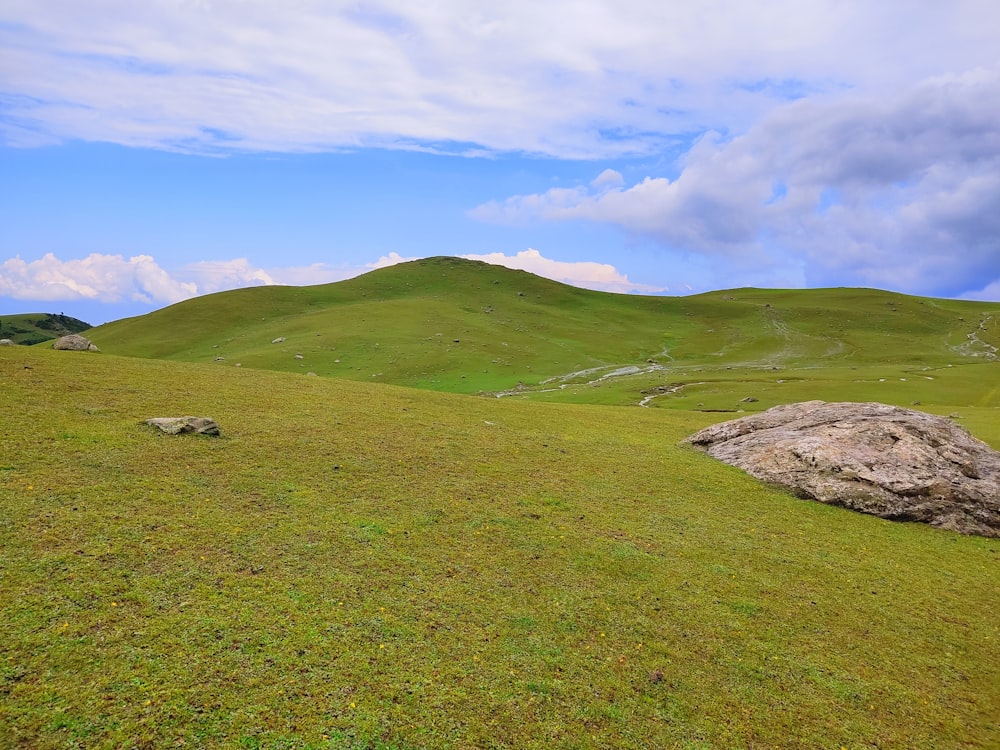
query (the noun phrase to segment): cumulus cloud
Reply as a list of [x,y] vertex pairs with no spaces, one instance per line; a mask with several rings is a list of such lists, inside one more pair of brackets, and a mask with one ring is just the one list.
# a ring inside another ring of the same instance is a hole
[[223,261],[205,261],[189,264],[184,268],[185,274],[196,279],[197,290],[201,293],[207,293],[246,286],[263,285],[272,285],[278,283],[269,273],[261,269],[251,266],[246,258]]
[[705,257],[734,268],[798,265],[806,285],[866,285],[949,296],[986,288],[1000,276],[1000,84],[1000,69],[990,69],[928,80],[895,97],[842,96],[821,101],[801,100],[780,106],[741,136],[727,139],[713,132],[704,136],[682,157],[676,177],[649,177],[630,186],[613,184],[602,174],[590,185],[513,197],[480,205],[469,213],[476,219],[497,222],[584,220],[612,224],[637,237],[653,240],[669,252]]
[[244,258],[192,263],[176,270],[166,270],[150,255],[138,255],[128,258],[118,255],[93,253],[82,259],[62,260],[50,252],[38,260],[28,261],[15,257],[0,264],[0,296],[19,300],[60,301],[86,300],[101,303],[137,302],[151,306],[174,303],[199,295],[248,286],[281,284],[294,285],[320,284],[345,279],[363,272],[364,267],[337,267],[319,263],[307,266],[266,269],[256,267]]
[[631,281],[610,264],[583,261],[573,262],[558,261],[544,257],[536,250],[530,248],[510,256],[502,253],[476,254],[467,254],[460,257],[526,271],[544,277],[582,288],[621,293],[652,293],[668,291],[666,288],[637,283]]
[[625,183],[623,175],[616,170],[609,168],[600,173],[589,185],[596,190],[601,190],[619,187]]
[[118,255],[91,254],[82,259],[62,261],[49,252],[38,260],[27,262],[18,257],[6,260],[0,266],[0,295],[16,299],[48,301],[75,300],[89,300],[112,303],[127,300],[148,303],[173,303],[196,295],[198,291],[196,284],[177,280],[160,267],[153,258],[147,255],[139,255],[128,258]]
[[[139,255],[127,258],[120,255],[92,254],[82,259],[61,260],[50,252],[38,260],[26,261],[17,256],[0,264],[0,297],[44,302],[65,301],[87,301],[113,305],[125,302],[133,302],[152,307],[175,303],[199,295],[256,285],[311,285],[344,280],[372,270],[419,259],[392,252],[373,262],[356,266],[336,266],[320,263],[305,266],[262,269],[243,258],[193,263],[174,271],[165,270],[149,255]],[[623,293],[656,293],[667,289],[632,282],[611,265],[593,262],[561,262],[544,257],[537,250],[529,249],[513,255],[499,253],[459,256],[522,270],[579,287]]]
[[951,0],[947,3],[849,0],[777,0],[766,4],[719,0],[707,14],[701,4],[639,0],[626,3],[517,0],[486,5],[461,2],[295,3],[294,8],[267,0],[145,1],[6,0],[0,13],[0,46],[4,51],[0,88],[4,110],[0,130],[7,142],[25,145],[80,139],[186,151],[309,151],[374,146],[470,153],[521,151],[573,158],[656,152],[672,145],[674,136],[724,126],[739,133],[780,100],[848,87],[879,93],[946,70],[964,70],[996,60],[1000,7],[990,0]]
[[386,255],[381,257],[376,261],[372,263],[366,264],[365,268],[371,270],[383,268],[401,263],[417,260],[420,257],[406,257],[400,256],[397,252],[393,251]]

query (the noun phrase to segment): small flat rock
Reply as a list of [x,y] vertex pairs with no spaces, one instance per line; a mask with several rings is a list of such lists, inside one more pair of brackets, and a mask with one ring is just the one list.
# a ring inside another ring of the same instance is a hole
[[56,350],[79,351],[90,351],[95,352],[99,351],[98,347],[85,337],[78,334],[71,334],[55,339],[51,347]]
[[799,496],[894,520],[917,521],[966,534],[1000,538],[1000,454],[946,418],[878,403],[832,403],[812,401],[775,407],[764,412],[708,427],[685,440],[723,462],[742,468],[756,478],[788,488]]
[[221,434],[219,426],[213,419],[206,417],[183,416],[185,417],[164,417],[145,419],[144,424],[156,427],[166,434],[174,435],[183,434],[200,434],[217,436]]
[[4,338],[0,340],[0,346],[13,346],[15,345],[12,339]]

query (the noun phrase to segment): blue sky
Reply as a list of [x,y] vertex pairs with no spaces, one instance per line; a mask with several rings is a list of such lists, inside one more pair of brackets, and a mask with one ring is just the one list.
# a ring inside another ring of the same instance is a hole
[[445,254],[500,262],[581,286],[620,292],[681,294],[750,285],[772,287],[867,286],[925,295],[1000,300],[1000,5],[982,0],[853,2],[849,0],[670,2],[446,2],[267,2],[263,0],[6,0],[0,8],[0,313],[54,310],[97,323],[151,310],[196,295],[250,284],[331,282],[404,259]]

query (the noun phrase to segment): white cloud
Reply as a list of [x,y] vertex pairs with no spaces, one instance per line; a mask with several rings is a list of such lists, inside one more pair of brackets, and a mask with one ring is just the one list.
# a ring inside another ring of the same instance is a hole
[[372,263],[366,264],[365,269],[372,270],[387,267],[401,263],[417,260],[420,257],[406,257],[400,256],[397,252],[393,251],[386,255],[381,257],[376,261]]
[[[298,286],[324,284],[342,280],[356,275],[362,271],[356,268],[344,266],[335,266],[324,263],[315,263],[305,266],[270,268],[265,271],[256,268],[258,273],[265,275],[273,280],[269,283],[293,286]],[[234,285],[225,288],[234,288],[245,284]]]
[[27,262],[18,257],[6,260],[0,266],[0,295],[16,299],[47,301],[84,300],[112,303],[128,300],[149,303],[173,303],[198,294],[197,285],[173,278],[148,255],[138,255],[127,259],[120,255],[91,254],[82,259],[62,261],[50,252],[37,260]]
[[476,254],[467,254],[459,257],[471,260],[475,260],[525,271],[574,286],[603,291],[623,293],[652,293],[668,291],[664,288],[632,282],[612,265],[594,262],[568,262],[558,261],[544,257],[536,250],[530,248],[510,257],[502,253]]
[[35,261],[25,261],[18,256],[0,263],[0,296],[23,300],[56,301],[86,300],[110,304],[132,301],[151,306],[173,303],[199,295],[249,286],[281,284],[294,285],[318,284],[341,280],[365,272],[365,268],[334,267],[319,263],[308,266],[265,269],[254,267],[246,258],[191,263],[174,272],[164,269],[149,255],[139,255],[128,258],[118,255],[94,253],[82,259],[62,260],[50,253]]
[[895,97],[840,97],[822,102],[800,101],[782,105],[746,133],[728,140],[711,133],[701,138],[683,158],[676,178],[650,177],[632,185],[609,185],[603,174],[589,186],[563,188],[486,203],[469,212],[476,219],[498,222],[584,220],[615,225],[632,235],[654,241],[673,254],[710,258],[736,277],[754,268],[799,268],[805,285],[862,285],[949,296],[983,288],[983,279],[1000,278],[1000,77],[1000,68],[929,80]]
[[187,265],[184,270],[185,275],[195,280],[200,294],[208,293],[222,290],[255,285],[271,285],[279,283],[272,275],[261,269],[252,267],[246,258],[223,261],[206,261],[194,263]]
[[608,168],[602,172],[590,183],[591,187],[597,190],[619,187],[625,183],[623,175],[619,172],[613,169]]
[[[127,259],[120,255],[92,254],[82,259],[61,260],[50,253],[37,260],[27,262],[16,256],[0,264],[0,297],[44,302],[84,300],[112,305],[127,302],[156,307],[209,293],[257,285],[313,285],[343,280],[377,269],[415,260],[392,252],[374,262],[359,266],[336,267],[320,263],[307,266],[262,269],[254,266],[245,258],[188,264],[175,273],[165,270],[149,255],[138,255]],[[667,290],[661,288],[632,282],[611,265],[593,262],[562,262],[546,258],[533,248],[510,256],[498,253],[462,257],[522,270],[579,287],[623,293],[653,293]]]
[[270,0],[143,0],[6,0],[0,13],[0,46],[5,52],[0,81],[5,110],[0,129],[8,143],[27,145],[75,138],[190,151],[241,150],[308,151],[375,146],[426,148],[461,152],[520,151],[575,158],[658,152],[675,136],[717,127],[740,133],[781,100],[846,88],[881,93],[936,74],[994,64],[1000,41],[1000,6],[990,0],[950,0],[946,3],[848,0],[777,0],[766,4],[724,0],[710,4],[657,0],[575,2],[571,0],[514,0],[486,5],[450,0],[432,3],[386,0],[376,3],[275,3]]
[[[234,277],[225,288],[233,288],[247,285],[246,280],[269,278],[266,283],[301,286],[330,283],[351,278],[370,271],[418,259],[418,257],[404,257],[395,252],[390,252],[375,261],[361,265],[333,265],[325,263],[314,263],[307,266],[270,268],[265,271],[248,267],[243,276],[244,282]],[[230,261],[238,263],[246,263],[246,261]]]
[[212,261],[189,264],[183,268],[183,277],[195,280],[201,293],[258,285],[278,285],[301,286],[327,284],[355,277],[369,271],[419,259],[418,257],[403,257],[394,251],[373,262],[360,265],[335,265],[319,262],[303,266],[271,267],[266,269],[254,267],[245,259],[236,259],[228,261]]
[[977,290],[969,291],[961,295],[960,298],[969,300],[992,301],[1000,302],[1000,276]]

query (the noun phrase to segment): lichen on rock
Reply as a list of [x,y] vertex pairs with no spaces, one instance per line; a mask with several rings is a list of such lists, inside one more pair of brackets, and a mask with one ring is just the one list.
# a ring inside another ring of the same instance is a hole
[[58,350],[99,352],[99,348],[84,336],[77,334],[68,334],[57,339],[52,343],[52,348]]
[[946,418],[880,403],[832,403],[813,401],[775,407],[761,413],[711,426],[689,437],[686,441],[724,462],[741,468],[759,479],[784,486],[800,496],[893,520],[919,521],[967,534],[1000,537],[1000,454]]

